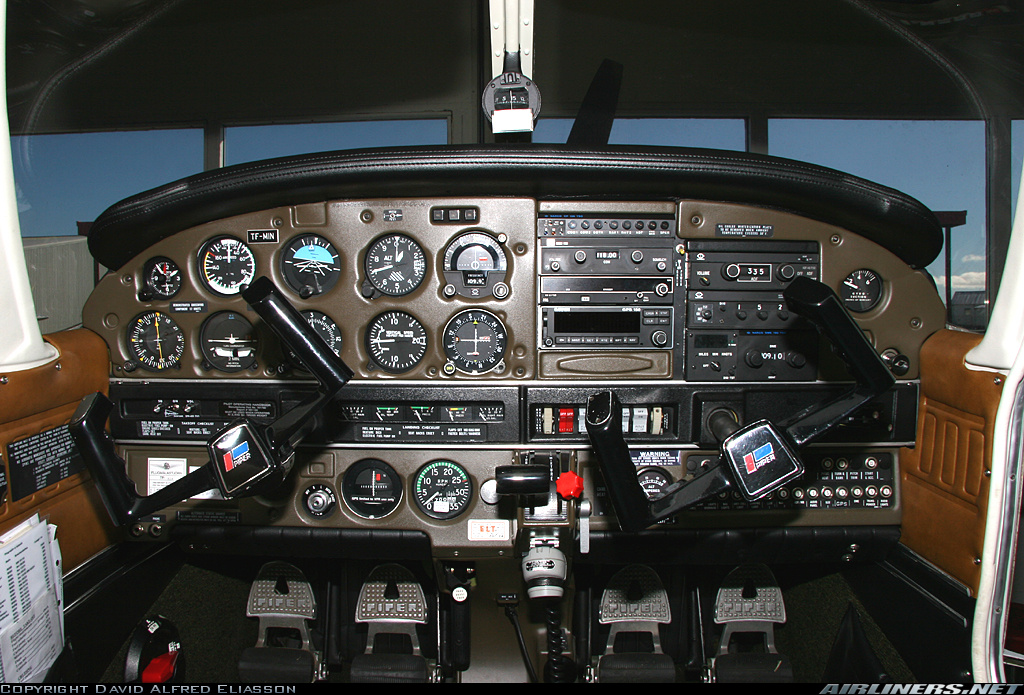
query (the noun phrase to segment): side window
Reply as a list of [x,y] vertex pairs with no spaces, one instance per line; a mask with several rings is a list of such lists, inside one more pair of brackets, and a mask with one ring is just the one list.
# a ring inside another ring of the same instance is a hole
[[[947,317],[950,322],[972,330],[985,330],[988,318],[988,307],[985,300],[986,281],[985,126],[981,121],[912,121],[772,119],[769,123],[769,150],[771,154],[832,167],[897,189],[915,197],[934,211],[966,212],[965,223],[952,228],[950,244],[928,268],[947,307]],[[946,274],[947,254],[950,267],[949,278]]]
[[131,195],[201,171],[203,164],[203,132],[198,129],[98,132],[17,136],[11,138],[13,164],[21,230],[24,237],[72,236],[78,234],[78,222],[91,222],[108,206]]
[[[609,138],[609,143],[624,145],[684,146],[744,151],[746,147],[745,121],[741,119],[682,119],[643,118],[637,119],[615,119]],[[532,140],[536,143],[565,143],[572,128],[573,119],[547,118],[538,120]]]
[[276,157],[334,150],[373,147],[444,144],[448,142],[448,119],[414,119],[409,120],[332,122],[328,123],[282,124],[255,126],[239,126],[225,128],[225,164],[229,165]]

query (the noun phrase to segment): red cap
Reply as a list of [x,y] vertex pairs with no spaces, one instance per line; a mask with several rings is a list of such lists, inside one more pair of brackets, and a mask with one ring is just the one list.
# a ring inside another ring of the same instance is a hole
[[171,680],[174,675],[176,663],[179,653],[178,651],[172,651],[160,655],[151,660],[144,670],[141,679],[143,683],[165,683]]
[[563,499],[578,498],[583,493],[584,485],[583,478],[570,470],[561,474],[556,482],[556,490]]

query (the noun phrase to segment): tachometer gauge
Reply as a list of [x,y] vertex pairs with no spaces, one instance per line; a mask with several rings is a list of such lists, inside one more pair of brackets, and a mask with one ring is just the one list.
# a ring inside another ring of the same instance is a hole
[[362,518],[371,519],[379,519],[393,512],[400,502],[402,495],[402,486],[400,477],[394,469],[386,463],[377,459],[362,459],[348,468],[342,479],[342,498],[351,511]]
[[446,371],[450,373],[455,370],[471,374],[481,374],[492,371],[502,365],[507,342],[507,333],[503,324],[495,315],[485,310],[471,309],[456,314],[447,324],[443,333],[443,342],[444,350],[450,366],[446,366]]
[[321,294],[331,289],[340,277],[341,267],[339,254],[328,240],[316,234],[303,234],[292,239],[283,249],[280,256],[281,273],[289,287],[304,298]]
[[211,368],[226,372],[236,372],[252,367],[255,363],[258,342],[252,325],[246,318],[236,312],[224,311],[212,315],[203,324],[200,334],[200,345],[202,353]]
[[418,364],[425,354],[427,346],[427,336],[426,331],[420,322],[410,314],[400,311],[387,311],[374,318],[369,325],[366,332],[366,346],[375,365],[388,372],[397,373],[408,371]]
[[154,299],[167,300],[173,298],[181,288],[183,278],[179,267],[171,259],[164,257],[155,257],[146,262],[143,273],[143,280],[145,287]]
[[453,519],[465,511],[470,504],[473,487],[472,482],[466,470],[459,464],[446,460],[438,460],[427,464],[416,473],[412,485],[412,495],[417,506],[423,513],[432,518],[442,520]]
[[851,312],[862,313],[871,310],[879,303],[882,293],[882,281],[880,276],[872,270],[860,269],[851,273],[845,278],[840,286],[840,295],[846,308]]
[[503,300],[509,293],[508,286],[504,283],[507,272],[507,259],[499,241],[492,236],[482,232],[468,232],[456,237],[448,246],[443,257],[443,272],[446,284],[445,295],[450,296],[458,295],[472,298],[494,296]]
[[134,318],[127,327],[127,344],[131,355],[144,368],[151,371],[161,371],[179,366],[185,347],[185,338],[179,325],[166,314],[158,311],[148,311]]
[[404,234],[390,234],[376,240],[367,251],[365,259],[366,278],[372,288],[388,296],[403,296],[415,290],[423,281],[426,271],[426,261],[424,252],[417,242]]
[[218,295],[232,296],[241,292],[244,287],[251,283],[255,275],[256,267],[255,259],[250,248],[240,240],[229,236],[220,236],[207,241],[200,251],[198,258],[199,275],[207,288]]

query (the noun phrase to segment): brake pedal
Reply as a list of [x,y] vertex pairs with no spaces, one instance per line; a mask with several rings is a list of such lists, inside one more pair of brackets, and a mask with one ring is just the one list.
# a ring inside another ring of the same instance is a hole
[[[247,616],[259,619],[259,634],[256,646],[245,650],[238,665],[243,682],[311,682],[321,677],[321,655],[315,650],[309,633],[308,622],[316,618],[316,603],[311,586],[301,571],[289,563],[275,561],[263,565],[251,587],[247,605]],[[299,646],[285,647],[275,645],[272,634],[295,634]]]
[[649,682],[675,682],[675,666],[671,656],[664,654],[660,640],[660,625],[671,623],[672,617],[668,595],[658,575],[652,568],[642,565],[630,565],[618,571],[609,581],[602,595],[598,616],[598,623],[611,626],[604,652],[598,662],[597,675],[598,681],[604,683]]
[[[786,657],[778,653],[775,641],[774,626],[786,622],[786,612],[782,592],[769,568],[761,563],[737,567],[725,578],[716,598],[714,622],[724,626],[717,653],[712,659],[711,672],[716,682],[790,682],[793,678],[791,665]],[[734,635],[745,634],[761,635],[765,652],[732,653],[729,649]]]
[[399,564],[385,564],[373,569],[361,588],[356,607],[355,622],[369,625],[365,653],[354,658],[351,663],[350,682],[429,682],[430,676],[417,633],[417,626],[428,623],[427,603],[423,589],[410,570]]

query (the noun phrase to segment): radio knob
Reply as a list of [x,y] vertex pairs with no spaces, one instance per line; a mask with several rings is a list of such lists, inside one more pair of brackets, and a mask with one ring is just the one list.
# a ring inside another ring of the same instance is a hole
[[631,260],[635,263],[639,263],[643,261],[644,256],[642,252],[638,250],[634,250],[631,255]]
[[745,355],[745,361],[747,365],[753,368],[760,368],[764,363],[763,357],[759,351],[755,350],[748,350]]
[[806,365],[806,360],[805,356],[798,352],[788,352],[786,358],[787,364],[794,368],[801,368]]
[[795,269],[790,265],[786,264],[779,267],[778,273],[779,277],[784,281],[788,281],[792,280],[795,276]]
[[587,253],[583,250],[577,250],[574,255],[574,259],[576,263],[581,264],[585,262],[587,258]]
[[658,296],[663,297],[667,295],[670,290],[669,286],[665,283],[660,283],[655,287],[655,291]]
[[722,273],[725,278],[730,280],[734,280],[738,278],[740,274],[741,270],[738,264],[733,263],[723,266]]
[[668,337],[665,332],[660,330],[652,333],[651,338],[652,342],[657,346],[661,347],[666,345],[668,341]]
[[555,260],[553,260],[550,264],[550,268],[552,272],[557,272],[561,269],[561,265],[559,261]]

